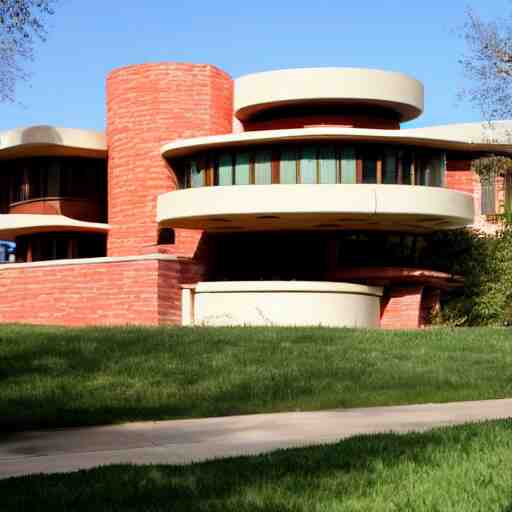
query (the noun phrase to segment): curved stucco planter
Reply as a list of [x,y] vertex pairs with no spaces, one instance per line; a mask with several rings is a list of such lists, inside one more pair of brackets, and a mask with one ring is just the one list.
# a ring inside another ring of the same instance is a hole
[[202,282],[193,287],[183,288],[183,325],[223,326],[236,325],[269,326],[316,326],[377,328],[380,324],[380,298],[382,294],[382,288],[348,283],[289,281],[251,281],[247,282]]

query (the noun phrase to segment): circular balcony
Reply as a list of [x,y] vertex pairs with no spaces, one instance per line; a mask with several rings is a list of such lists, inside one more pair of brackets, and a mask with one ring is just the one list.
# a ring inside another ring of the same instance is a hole
[[425,232],[463,227],[473,222],[474,212],[472,196],[461,192],[435,187],[392,185],[266,185],[201,187],[170,192],[158,197],[157,218],[161,227],[184,228],[220,232],[245,230],[256,231],[304,229],[308,230],[345,229],[370,230],[385,230],[409,232]]
[[35,214],[0,214],[0,238],[6,240],[13,240],[18,237],[35,233],[58,232],[82,232],[107,233],[110,228],[108,224],[102,223],[87,222],[74,219],[61,215]]

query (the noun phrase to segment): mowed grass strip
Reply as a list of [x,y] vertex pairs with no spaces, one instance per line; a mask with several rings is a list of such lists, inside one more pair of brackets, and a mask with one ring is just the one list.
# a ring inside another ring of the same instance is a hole
[[0,481],[1,511],[48,510],[99,511],[162,510],[184,511],[263,512],[405,511],[424,512],[506,512],[512,510],[512,472],[509,467],[512,456],[512,422],[508,420],[483,424],[439,429],[425,434],[381,435],[348,439],[334,445],[281,451],[256,457],[243,457],[179,467],[167,466],[111,466],[64,475],[33,476]]
[[487,328],[449,329],[441,328],[413,331],[396,331],[308,328],[64,328],[5,325],[0,328],[0,427],[3,431],[114,423],[129,421],[200,417],[251,413],[453,401],[512,397],[512,330]]

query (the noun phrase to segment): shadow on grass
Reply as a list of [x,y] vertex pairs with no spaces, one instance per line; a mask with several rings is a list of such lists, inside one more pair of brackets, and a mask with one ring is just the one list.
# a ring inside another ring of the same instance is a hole
[[[333,331],[261,329],[252,330],[247,340],[240,337],[240,330],[228,329],[185,330],[168,328],[70,329],[15,326],[1,334],[0,350],[9,345],[4,360],[6,364],[0,365],[0,384],[6,392],[12,391],[11,398],[0,397],[0,431],[9,432],[23,430],[108,424],[134,420],[150,420],[252,413],[286,408],[294,410],[302,402],[314,402],[318,395],[310,380],[320,380],[325,369],[316,363],[308,369],[309,352],[315,341],[314,335],[333,337]],[[298,357],[294,369],[287,368],[279,362],[285,355],[279,345],[279,334],[291,339],[299,352],[304,344],[308,353],[305,361]],[[335,332],[337,340],[343,339],[343,331]],[[310,383],[303,379],[309,372]],[[17,338],[24,335],[20,344]]]
[[0,431],[6,432],[23,430],[108,424],[139,420],[155,420],[269,412],[494,398],[512,394],[512,355],[506,333],[496,330],[484,331],[489,340],[483,345],[479,331],[433,330],[429,332],[394,332],[317,328],[96,328],[74,329],[19,326],[3,326],[0,334]]
[[[447,457],[474,472],[483,471],[475,462],[479,455],[474,448],[494,450],[511,449],[510,440],[504,448],[500,438],[510,437],[512,424],[509,420],[486,424],[443,429],[424,434],[363,436],[343,441],[335,445],[282,451],[258,457],[243,457],[182,467],[162,466],[112,466],[65,475],[25,477],[0,481],[0,494],[3,498],[2,511],[21,510],[127,510],[220,511],[233,512],[256,511],[365,510],[442,510],[435,503],[456,503],[460,497],[461,508],[448,509],[465,511],[463,501],[467,475],[458,482],[443,464]],[[422,495],[421,483],[427,481],[427,491],[433,492],[429,480],[450,481],[447,487],[439,486],[437,495]],[[409,506],[400,509],[400,504]],[[469,456],[475,451],[473,459]]]

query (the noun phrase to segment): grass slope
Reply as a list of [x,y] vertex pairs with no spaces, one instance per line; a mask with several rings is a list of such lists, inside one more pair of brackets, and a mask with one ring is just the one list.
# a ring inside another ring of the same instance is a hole
[[25,326],[1,326],[0,331],[0,430],[14,430],[112,423],[125,421],[209,416],[264,412],[499,398],[512,396],[512,330],[487,328],[453,329],[442,328],[422,331],[394,331],[309,328],[105,328],[72,329]]
[[512,511],[512,472],[509,467],[512,456],[512,420],[442,429],[423,434],[387,435],[354,438],[328,446],[282,451],[263,456],[238,458],[180,467],[164,466],[112,466],[65,475],[23,477],[0,481],[1,508],[3,512],[29,510],[118,511],[142,510],[253,512],[411,511],[418,512],[508,512]]

